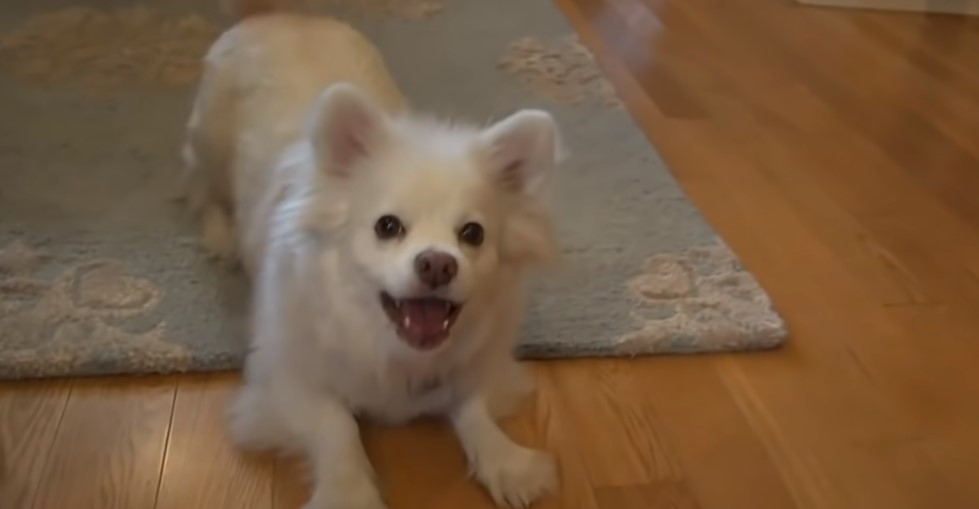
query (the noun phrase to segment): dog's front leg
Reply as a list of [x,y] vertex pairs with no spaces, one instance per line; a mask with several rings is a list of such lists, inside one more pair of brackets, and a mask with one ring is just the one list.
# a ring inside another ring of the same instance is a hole
[[465,402],[451,414],[451,421],[465,451],[472,473],[484,486],[497,504],[518,508],[527,507],[547,492],[552,490],[557,484],[557,474],[554,459],[547,453],[524,447],[512,441],[500,428],[490,414],[485,397],[479,395]]
[[327,396],[318,396],[311,402],[313,415],[305,430],[304,444],[313,470],[313,495],[303,509],[386,509],[385,505],[375,482],[374,472],[361,442],[358,425],[352,414],[337,401]]

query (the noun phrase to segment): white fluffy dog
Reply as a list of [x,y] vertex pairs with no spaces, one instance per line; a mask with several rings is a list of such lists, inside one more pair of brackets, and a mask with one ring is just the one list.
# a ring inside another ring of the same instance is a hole
[[558,132],[550,114],[525,109],[485,128],[452,125],[411,115],[376,49],[359,33],[338,21],[274,11],[274,4],[237,2],[241,22],[220,37],[208,53],[184,152],[189,167],[191,201],[201,220],[205,245],[216,254],[238,258],[254,281],[252,347],[245,369],[245,383],[231,407],[232,438],[242,447],[279,449],[303,453],[311,463],[314,486],[308,509],[383,509],[385,505],[359,438],[357,416],[395,424],[423,415],[446,415],[459,438],[476,477],[499,505],[527,506],[556,485],[556,469],[552,456],[514,443],[494,420],[529,388],[529,380],[511,356],[524,308],[523,287],[526,270],[556,259],[558,249],[541,194],[557,159]]

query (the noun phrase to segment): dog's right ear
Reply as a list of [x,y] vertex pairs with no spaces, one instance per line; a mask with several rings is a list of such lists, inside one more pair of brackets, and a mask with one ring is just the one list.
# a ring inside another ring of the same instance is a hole
[[517,198],[508,204],[508,220],[501,239],[501,255],[505,261],[522,265],[547,265],[555,263],[560,259],[560,249],[549,213],[542,202],[546,181],[563,155],[556,123],[551,114],[538,110],[522,110],[494,124],[483,133],[483,146],[487,148],[487,168],[493,180],[511,196]]
[[517,112],[499,121],[484,131],[482,135],[482,142],[487,151],[488,159],[488,168],[493,178],[507,190],[521,194],[533,195],[538,193],[560,159],[562,154],[556,122],[550,114],[541,110],[526,109]]
[[349,177],[364,160],[369,157],[371,151],[387,133],[388,120],[385,114],[363,93],[352,85],[340,83],[329,87],[321,93],[312,111],[309,132],[317,163],[322,171],[331,176],[342,178]]

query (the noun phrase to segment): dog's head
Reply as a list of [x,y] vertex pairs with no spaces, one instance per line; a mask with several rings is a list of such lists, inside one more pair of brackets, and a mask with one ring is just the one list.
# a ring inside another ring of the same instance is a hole
[[558,133],[552,117],[543,111],[522,110],[484,129],[456,126],[414,118],[388,116],[355,88],[342,84],[329,87],[320,97],[311,116],[310,135],[316,162],[324,180],[319,212],[311,218],[311,227],[340,234],[359,275],[376,289],[377,305],[392,323],[401,339],[417,350],[433,350],[444,343],[466,305],[493,289],[502,267],[522,269],[556,260],[559,249],[540,193],[557,160]]

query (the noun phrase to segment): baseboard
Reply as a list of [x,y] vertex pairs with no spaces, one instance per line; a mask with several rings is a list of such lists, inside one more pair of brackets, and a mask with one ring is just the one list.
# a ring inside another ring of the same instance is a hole
[[979,0],[797,0],[800,4],[833,7],[864,9],[887,10],[916,12],[941,13],[979,16]]

